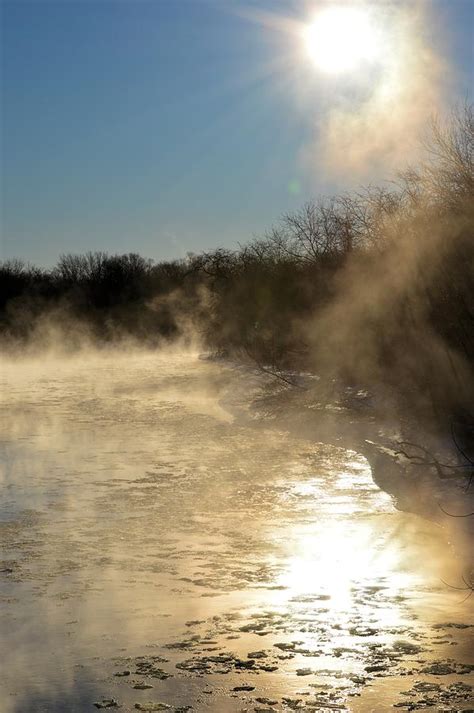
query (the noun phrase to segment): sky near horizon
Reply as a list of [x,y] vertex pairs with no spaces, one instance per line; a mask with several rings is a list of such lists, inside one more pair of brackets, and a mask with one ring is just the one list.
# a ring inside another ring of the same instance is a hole
[[[46,267],[54,264],[60,253],[102,250],[113,253],[136,252],[156,260],[174,258],[218,246],[233,247],[262,233],[283,214],[315,196],[350,188],[380,177],[378,158],[389,144],[397,156],[399,144],[433,113],[472,96],[473,77],[474,0],[430,0],[423,2],[366,3],[377,8],[396,4],[417,11],[416,47],[406,51],[411,63],[405,74],[418,83],[402,99],[408,103],[423,93],[414,125],[412,107],[406,107],[403,121],[393,122],[394,106],[375,110],[371,84],[381,81],[376,69],[363,76],[321,77],[302,48],[298,33],[287,29],[308,23],[322,2],[283,0],[83,0],[1,0],[2,87],[1,94],[2,259],[18,257]],[[326,150],[343,135],[349,147],[371,132],[371,122],[383,127],[374,145],[361,153],[359,164],[342,161]],[[404,26],[409,35],[413,13]],[[366,111],[366,124],[358,122]]]

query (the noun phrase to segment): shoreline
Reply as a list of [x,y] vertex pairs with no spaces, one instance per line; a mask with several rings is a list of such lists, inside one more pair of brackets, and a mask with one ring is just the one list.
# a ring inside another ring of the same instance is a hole
[[390,496],[397,510],[416,515],[435,523],[446,531],[448,540],[462,560],[467,571],[474,569],[474,559],[471,551],[474,538],[474,516],[469,517],[465,514],[474,512],[474,485],[467,489],[468,478],[462,475],[441,479],[435,466],[418,467],[398,453],[401,427],[382,420],[364,391],[361,398],[350,394],[349,407],[333,402],[321,403],[312,384],[319,383],[319,377],[304,375],[309,388],[294,388],[272,376],[243,364],[206,356],[205,358],[245,374],[250,400],[245,406],[228,397],[218,402],[237,419],[288,432],[295,437],[332,445],[361,454],[368,462],[374,484]]

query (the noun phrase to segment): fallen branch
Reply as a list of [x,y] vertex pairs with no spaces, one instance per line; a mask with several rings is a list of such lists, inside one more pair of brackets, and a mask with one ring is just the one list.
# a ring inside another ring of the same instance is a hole
[[[399,446],[407,446],[421,451],[424,455],[408,453],[404,448],[399,448],[394,455],[401,455],[410,460],[412,465],[424,467],[434,467],[436,470],[441,480],[450,477],[442,470],[445,469],[457,471],[465,469],[471,469],[474,464],[458,446],[457,442],[452,438],[460,454],[469,462],[456,464],[450,463],[444,463],[440,461],[429,451],[421,445],[406,440],[397,442]],[[473,473],[471,473],[468,488],[473,477]]]
[[446,586],[452,589],[459,591],[465,591],[469,590],[469,594],[463,599],[462,599],[460,603],[464,603],[468,599],[471,597],[474,592],[474,582],[468,582],[462,574],[462,580],[466,586],[462,587],[458,587],[450,584],[446,582],[442,579],[441,580]]
[[258,369],[264,373],[280,380],[293,388],[298,388],[302,390],[306,390],[296,382],[291,380],[284,376],[278,371],[269,367],[265,366],[251,353],[245,344],[244,348],[247,355],[251,360],[253,362],[254,362]]
[[474,512],[467,513],[463,514],[454,514],[449,512],[442,507],[440,503],[438,503],[438,506],[443,513],[451,517],[458,518],[464,518],[474,516]]

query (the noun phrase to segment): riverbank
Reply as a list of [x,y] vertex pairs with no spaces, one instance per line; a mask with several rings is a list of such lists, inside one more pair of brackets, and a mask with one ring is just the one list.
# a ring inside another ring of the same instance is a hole
[[[316,375],[287,372],[275,375],[232,363],[231,368],[242,370],[251,398],[245,406],[245,417],[257,423],[288,431],[294,436],[351,450],[364,456],[369,464],[374,483],[392,497],[395,505],[401,511],[413,513],[436,523],[447,532],[447,537],[453,544],[462,563],[459,579],[472,577],[474,570],[472,547],[474,540],[474,514],[474,489],[470,482],[474,467],[458,467],[469,462],[460,455],[451,434],[442,443],[438,434],[431,433],[413,418],[400,417],[389,393],[381,389],[377,397],[365,390],[326,382]],[[226,408],[230,408],[233,413],[243,415],[242,407],[227,397]]]

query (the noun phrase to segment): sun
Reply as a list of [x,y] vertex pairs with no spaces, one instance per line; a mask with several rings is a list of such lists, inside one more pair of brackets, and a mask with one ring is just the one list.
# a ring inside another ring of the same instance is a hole
[[304,30],[304,39],[308,53],[317,68],[328,73],[337,73],[353,71],[365,63],[376,59],[380,51],[377,33],[368,10],[361,7],[357,8],[340,6],[332,6],[320,11],[313,20]]

